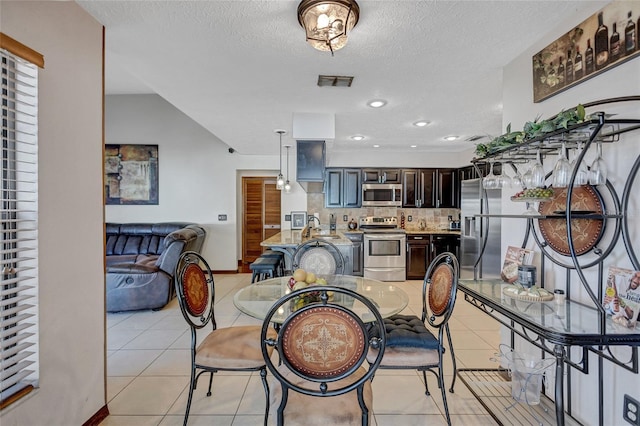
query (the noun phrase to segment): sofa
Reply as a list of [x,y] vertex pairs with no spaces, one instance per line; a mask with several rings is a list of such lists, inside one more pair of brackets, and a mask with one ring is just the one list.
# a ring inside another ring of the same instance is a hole
[[167,222],[163,223],[106,223],[106,311],[113,312],[163,308],[174,296],[173,278],[179,257],[184,251],[194,251],[200,253],[206,234],[205,230],[197,224],[184,222]]

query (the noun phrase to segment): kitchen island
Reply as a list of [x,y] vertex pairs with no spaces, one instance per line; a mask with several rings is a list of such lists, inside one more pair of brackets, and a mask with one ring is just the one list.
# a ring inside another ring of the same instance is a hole
[[310,237],[303,237],[301,230],[285,230],[261,242],[260,245],[275,251],[283,252],[285,255],[285,266],[287,270],[291,270],[293,257],[293,253],[300,244],[306,242],[311,239],[317,239],[328,242],[336,246],[344,258],[344,275],[351,275],[353,272],[352,243],[341,231],[317,230],[311,230]]

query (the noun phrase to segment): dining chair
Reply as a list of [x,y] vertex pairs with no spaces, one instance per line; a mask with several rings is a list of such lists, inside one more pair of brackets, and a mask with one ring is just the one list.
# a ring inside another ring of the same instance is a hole
[[328,241],[317,239],[310,239],[296,247],[292,257],[292,272],[299,268],[303,269],[308,272],[312,272],[318,275],[342,275],[344,272],[345,261],[344,257],[336,245]]
[[[447,251],[435,257],[427,269],[423,282],[422,297],[422,316],[397,314],[384,319],[387,338],[385,353],[379,368],[384,369],[414,369],[422,372],[425,385],[426,395],[430,395],[425,371],[431,371],[437,378],[443,401],[447,423],[451,425],[446,395],[443,370],[443,355],[445,351],[445,333],[453,364],[453,379],[449,391],[453,394],[457,368],[448,322],[454,308],[459,274],[459,264],[455,255]],[[378,354],[378,348],[370,348],[368,358],[369,362],[376,361]],[[427,325],[437,330],[437,337],[427,329]],[[373,336],[377,336],[377,330],[372,329]]]
[[[382,359],[385,349],[385,335],[382,317],[373,303],[367,298],[347,288],[331,286],[310,286],[286,295],[278,300],[269,311],[264,320],[261,337],[263,357],[272,376],[270,403],[278,426],[285,424],[306,426],[323,425],[369,425],[373,404],[371,379]],[[276,338],[268,336],[273,318],[281,312],[290,308],[294,311],[281,323]],[[368,369],[363,366],[370,348],[376,348],[377,356],[371,360]],[[365,320],[378,330],[378,337],[370,337]]]
[[[269,408],[269,389],[266,377],[266,368],[260,343],[261,329],[260,325],[218,328],[214,315],[215,292],[214,278],[208,263],[199,253],[188,251],[180,255],[175,274],[175,288],[181,311],[191,330],[191,373],[188,398],[184,420],[186,426],[188,419],[194,391],[199,377],[204,373],[210,373],[207,397],[211,396],[213,374],[219,371],[259,371],[265,391],[267,413]],[[209,331],[203,330],[210,322],[213,328]],[[270,335],[275,336],[275,330]]]

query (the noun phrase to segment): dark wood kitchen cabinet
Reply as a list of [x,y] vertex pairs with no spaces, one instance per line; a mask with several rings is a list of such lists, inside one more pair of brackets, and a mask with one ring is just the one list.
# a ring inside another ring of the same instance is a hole
[[362,183],[401,183],[401,173],[400,169],[380,169],[366,168],[362,170]]
[[402,207],[409,208],[434,207],[432,194],[433,190],[434,174],[432,169],[402,169],[403,199]]
[[423,279],[425,275],[427,266],[428,264],[430,248],[429,235],[407,235],[406,272],[406,279]]
[[429,264],[438,255],[445,252],[450,252],[459,257],[459,236],[455,235],[427,234],[415,234],[413,235],[407,235],[406,272],[406,279],[423,279]]
[[361,180],[360,169],[327,168],[325,172],[325,207],[328,208],[357,208],[361,207]]
[[408,208],[459,208],[458,185],[458,173],[456,169],[402,169],[403,198],[403,207]]
[[363,276],[364,268],[364,247],[363,232],[344,232],[344,234],[352,243],[353,274],[355,276]]

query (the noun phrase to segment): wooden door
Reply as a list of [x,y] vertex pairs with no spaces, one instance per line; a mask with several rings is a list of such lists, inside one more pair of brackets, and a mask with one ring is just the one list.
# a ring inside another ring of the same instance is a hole
[[275,177],[243,177],[242,181],[243,195],[242,257],[241,272],[249,272],[249,266],[263,251],[260,242],[280,232],[280,197],[281,191],[277,190]]

